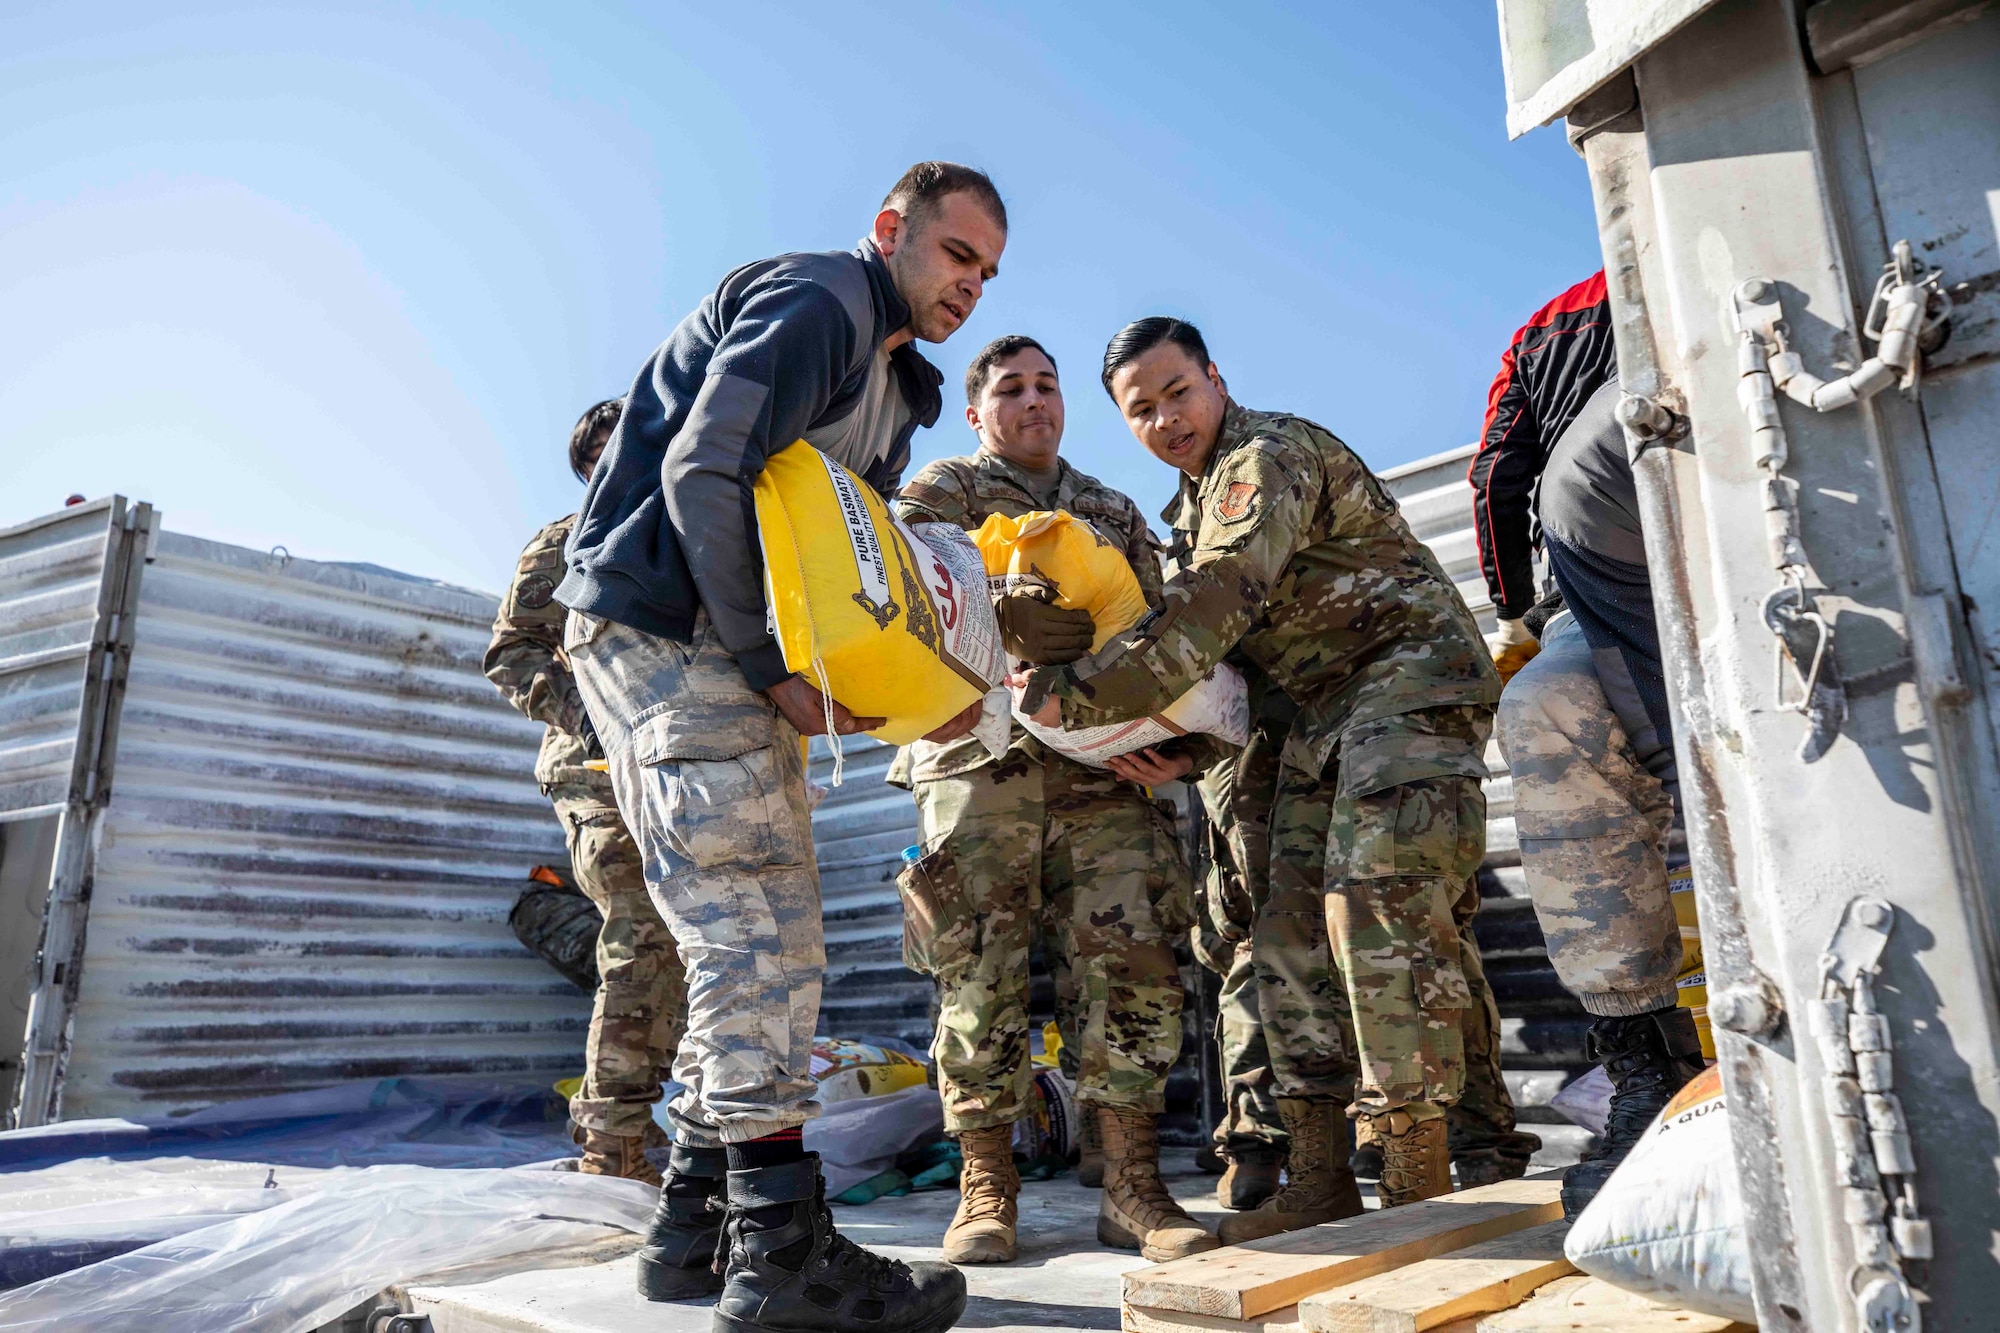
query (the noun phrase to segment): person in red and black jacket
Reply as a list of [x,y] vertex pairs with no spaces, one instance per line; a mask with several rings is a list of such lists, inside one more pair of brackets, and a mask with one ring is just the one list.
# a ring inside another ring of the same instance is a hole
[[[1535,541],[1534,496],[1551,448],[1597,389],[1617,376],[1616,357],[1604,272],[1600,271],[1543,306],[1512,338],[1490,391],[1479,447],[1469,470],[1479,562],[1501,625],[1493,643],[1497,660],[1533,643],[1520,619],[1537,600],[1532,568]],[[1511,654],[1524,662],[1527,653]]]

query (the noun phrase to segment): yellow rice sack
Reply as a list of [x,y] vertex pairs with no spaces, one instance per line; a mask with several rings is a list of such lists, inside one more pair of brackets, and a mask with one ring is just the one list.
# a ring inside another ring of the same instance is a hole
[[[1030,587],[1053,588],[1058,606],[1089,611],[1096,627],[1092,651],[1100,649],[1115,635],[1138,623],[1149,613],[1144,594],[1121,549],[1102,538],[1088,522],[1060,511],[1030,513],[1014,519],[992,514],[973,535],[995,595]],[[1249,725],[1247,690],[1239,672],[1220,664],[1204,680],[1159,714],[1124,724],[1066,730],[1041,726],[1016,712],[1016,720],[1033,735],[1066,756],[1101,766],[1103,760],[1193,732],[1211,732],[1239,746],[1247,742]]]
[[1698,923],[1691,867],[1684,866],[1668,871],[1668,885],[1683,947],[1683,964],[1677,979],[1677,1006],[1692,1011],[1703,1056],[1712,1060],[1717,1056],[1708,1012],[1705,963]]
[[994,597],[1036,586],[1053,590],[1058,607],[1090,611],[1095,625],[1093,653],[1118,633],[1141,621],[1148,612],[1144,594],[1122,551],[1099,535],[1089,523],[1062,511],[1030,513],[1013,519],[994,513],[973,533]]
[[864,481],[802,440],[770,457],[753,490],[766,576],[767,598],[787,667],[800,673],[856,715],[889,719],[874,735],[893,744],[906,744],[949,720],[1001,682],[1004,660],[979,554],[961,530],[949,524],[903,525]]
[[826,1105],[867,1097],[885,1095],[927,1083],[926,1065],[903,1052],[852,1040],[816,1036],[811,1050],[810,1071],[818,1086],[817,1100]]

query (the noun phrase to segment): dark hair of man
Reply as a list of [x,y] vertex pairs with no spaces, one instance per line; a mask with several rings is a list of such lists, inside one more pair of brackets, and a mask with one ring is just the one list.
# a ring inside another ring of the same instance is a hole
[[972,194],[1004,231],[1009,227],[1005,205],[989,177],[977,169],[946,161],[924,161],[911,166],[895,184],[883,201],[881,208],[893,209],[902,215],[914,230],[936,215],[945,197],[962,191]]
[[1182,349],[1204,370],[1212,360],[1199,329],[1186,322],[1172,317],[1156,316],[1134,321],[1114,335],[1107,346],[1100,379],[1109,394],[1115,371],[1162,344],[1171,343]]
[[592,464],[591,453],[602,448],[621,419],[624,405],[623,398],[599,402],[586,411],[573,428],[568,445],[568,461],[577,479],[588,484]]
[[990,342],[974,357],[968,366],[965,378],[965,391],[968,405],[976,407],[980,397],[1000,363],[1025,350],[1034,350],[1047,359],[1052,370],[1058,369],[1053,356],[1036,340],[1025,335],[1005,335]]

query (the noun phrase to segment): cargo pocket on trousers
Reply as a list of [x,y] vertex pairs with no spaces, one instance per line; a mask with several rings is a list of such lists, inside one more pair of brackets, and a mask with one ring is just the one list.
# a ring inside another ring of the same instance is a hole
[[1476,871],[1483,845],[1482,826],[1467,828],[1466,823],[1481,811],[1462,799],[1466,778],[1448,777],[1408,782],[1336,801],[1328,839],[1328,882],[1399,877],[1434,877],[1459,881]]
[[1443,957],[1425,956],[1412,959],[1411,972],[1418,1006],[1426,1011],[1446,1009],[1468,1009],[1472,1003],[1469,988],[1460,963]]
[[615,826],[622,825],[620,813],[615,807],[595,806],[588,806],[567,812],[566,817],[573,827],[580,832],[585,829]]
[[896,880],[904,909],[903,953],[906,968],[947,982],[964,971],[976,960],[976,918],[967,899],[954,859],[941,847],[905,863]]
[[647,765],[648,785],[657,795],[661,827],[671,856],[693,868],[710,869],[732,865],[748,868],[805,863],[811,856],[811,843],[798,815],[804,796],[795,804],[784,785],[784,769],[773,747],[766,746],[725,759],[662,759]]
[[1401,789],[1392,787],[1335,803],[1328,845],[1328,883],[1395,877],[1398,873],[1397,828]]

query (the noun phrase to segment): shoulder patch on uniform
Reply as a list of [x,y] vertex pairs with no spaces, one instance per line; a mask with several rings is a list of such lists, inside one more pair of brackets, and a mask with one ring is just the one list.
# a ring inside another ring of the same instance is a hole
[[1243,519],[1252,512],[1258,492],[1257,485],[1246,481],[1231,482],[1223,495],[1216,501],[1214,511],[1218,521],[1233,522]]
[[899,496],[926,503],[937,503],[947,501],[955,497],[937,486],[921,481],[911,481],[902,487]]
[[537,573],[524,578],[517,587],[516,598],[518,604],[529,609],[541,609],[549,605],[557,584],[547,576]]
[[913,480],[903,486],[896,499],[911,503],[938,515],[948,514],[952,509],[964,507],[960,497],[938,486],[919,480]]

